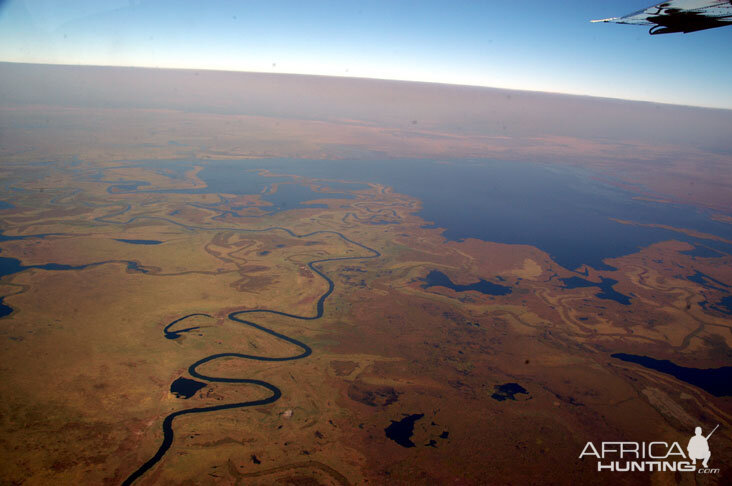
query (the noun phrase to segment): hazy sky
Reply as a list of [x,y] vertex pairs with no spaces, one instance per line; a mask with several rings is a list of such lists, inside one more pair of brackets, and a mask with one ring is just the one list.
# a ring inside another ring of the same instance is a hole
[[139,1],[72,0],[0,0],[0,61],[189,68],[334,75],[438,82],[592,95],[726,108],[732,108],[732,26],[689,34],[649,36],[645,27],[589,23],[589,19],[623,15],[650,5],[652,0],[584,1],[397,1],[310,1],[213,1],[161,0]]

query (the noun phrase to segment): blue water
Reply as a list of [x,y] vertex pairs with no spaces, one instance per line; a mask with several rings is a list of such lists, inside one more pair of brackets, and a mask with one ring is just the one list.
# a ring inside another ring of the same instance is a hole
[[20,263],[20,260],[14,258],[4,257],[0,257],[0,277],[17,273],[24,270],[29,267],[22,266]]
[[732,315],[732,295],[728,295],[723,297],[719,302],[710,306],[713,309],[724,314],[728,315]]
[[[306,185],[295,183],[292,177],[280,176],[269,177],[260,175],[253,169],[270,168],[260,160],[257,166],[235,162],[223,161],[209,163],[198,173],[198,177],[206,183],[206,187],[191,189],[169,189],[163,190],[149,188],[150,183],[142,181],[125,181],[121,183],[114,181],[107,181],[97,178],[101,182],[111,183],[107,191],[114,193],[167,193],[190,194],[223,194],[244,195],[259,194],[261,199],[270,204],[265,208],[269,212],[276,212],[290,209],[305,208],[321,208],[326,206],[322,204],[304,204],[308,201],[319,199],[353,199],[352,195],[346,192],[367,187],[362,184],[347,184],[339,182],[317,184],[328,187],[336,192],[316,192]],[[173,170],[172,163],[166,164],[162,161],[150,161],[149,167]],[[175,168],[179,173],[192,168],[192,163],[180,162]],[[277,184],[276,190],[273,185]]]
[[132,239],[116,239],[116,242],[117,241],[129,244],[142,245],[157,245],[163,243],[162,241],[156,240],[152,240]]
[[196,392],[208,385],[202,382],[181,377],[173,382],[170,387],[170,392],[175,394],[177,398],[188,399],[195,395]]
[[[209,187],[195,190],[157,191],[129,181],[110,187],[110,191],[245,194],[258,194],[271,205],[270,211],[307,207],[306,201],[324,198],[350,198],[349,191],[363,187],[351,182],[371,182],[390,186],[396,191],[419,199],[423,208],[417,213],[435,227],[444,229],[444,236],[451,241],[473,238],[504,243],[531,245],[545,251],[560,265],[573,270],[588,265],[599,270],[614,270],[603,260],[633,253],[642,248],[661,241],[678,240],[693,243],[697,249],[685,253],[708,258],[713,252],[732,253],[732,246],[720,241],[700,239],[668,229],[621,224],[610,218],[689,229],[732,240],[732,226],[711,219],[707,213],[691,206],[633,199],[638,195],[594,179],[596,174],[580,168],[488,160],[461,161],[397,160],[338,161],[277,159],[255,160],[248,159],[235,161],[156,161],[148,163],[155,168],[183,170],[196,165],[205,166],[198,175]],[[339,193],[319,193],[286,177],[264,177],[251,170],[265,168],[275,173],[299,175],[311,178],[344,181],[322,183]],[[281,183],[276,193],[267,192],[273,183]]]
[[0,297],[0,318],[1,318],[8,315],[13,312],[13,308],[3,303],[4,297]]
[[33,238],[41,238],[49,235],[46,234],[29,235],[23,236],[17,236],[5,235],[1,229],[0,231],[0,242],[6,241],[19,240]]
[[711,304],[706,300],[700,303],[701,307],[705,309],[711,309],[726,315],[732,315],[732,293],[730,293],[730,286],[716,279],[697,270],[695,274],[686,277],[688,280],[698,284],[707,289],[718,291],[724,294],[718,302]]
[[601,281],[597,283],[576,276],[569,278],[565,278],[559,279],[564,283],[562,288],[567,289],[594,287],[598,287],[601,291],[594,295],[599,298],[608,300],[612,300],[624,305],[630,305],[630,297],[616,291],[613,287],[617,282],[616,280],[604,277],[600,277]]
[[[115,261],[104,261],[78,265],[71,265],[54,263],[50,263],[35,265],[22,265],[18,259],[7,257],[0,257],[0,277],[17,273],[30,269],[37,269],[53,271],[82,270],[88,268],[108,263],[112,263]],[[119,261],[126,263],[128,270],[138,271],[144,273],[148,273],[145,269],[135,262],[131,261]]]
[[697,270],[695,274],[687,277],[688,280],[698,284],[706,288],[711,289],[717,290],[725,292],[730,286],[709,276]]
[[515,396],[518,394],[522,394],[529,395],[528,391],[518,384],[516,383],[508,383],[501,385],[494,385],[494,392],[491,396],[491,398],[497,401],[516,400]]
[[700,245],[696,245],[692,250],[683,251],[679,253],[693,257],[708,258],[717,258],[723,256],[721,253],[708,247]]
[[[238,168],[265,167],[273,171],[319,178],[374,182],[393,187],[395,191],[420,199],[422,206],[419,216],[443,229],[444,236],[453,241],[472,237],[488,241],[536,246],[550,254],[554,260],[566,268],[574,270],[586,264],[600,270],[613,270],[604,260],[632,253],[651,244],[672,239],[699,244],[721,252],[732,253],[732,246],[719,241],[698,239],[682,233],[660,228],[635,226],[614,222],[611,218],[690,229],[732,239],[732,226],[710,219],[708,214],[690,206],[633,199],[638,195],[596,180],[592,172],[577,168],[540,165],[531,163],[492,161],[449,162],[424,160],[355,161],[271,160],[245,160],[236,162]],[[210,183],[209,175],[218,171],[212,163],[202,178]],[[227,179],[234,175],[228,169],[218,177]]]
[[412,442],[411,438],[413,434],[415,422],[423,418],[424,416],[423,412],[418,414],[412,414],[405,417],[398,421],[391,421],[391,424],[385,428],[385,436],[403,447],[408,448],[415,447],[415,444]]
[[732,396],[732,366],[717,368],[702,369],[683,367],[675,364],[668,360],[659,360],[644,356],[621,353],[611,354],[611,357],[625,361],[635,363],[645,367],[671,375],[680,380],[698,387],[706,391],[715,396]]
[[452,289],[457,292],[476,291],[489,295],[506,295],[511,293],[511,288],[506,286],[492,283],[482,279],[475,283],[464,285],[454,284],[448,276],[441,272],[433,270],[424,279],[425,283],[421,287],[426,289],[435,286],[440,286]]

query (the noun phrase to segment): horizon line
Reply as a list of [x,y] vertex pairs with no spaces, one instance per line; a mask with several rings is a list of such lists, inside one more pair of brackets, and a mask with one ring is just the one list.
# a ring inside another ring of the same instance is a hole
[[376,81],[423,84],[451,87],[459,87],[506,91],[521,93],[532,93],[550,95],[589,98],[600,100],[650,104],[710,110],[732,111],[732,107],[725,107],[687,104],[629,98],[624,98],[567,92],[509,88],[505,87],[471,84],[462,84],[411,79],[406,79],[330,74],[322,74],[295,72],[282,72],[235,70],[208,68],[144,66],[109,64],[76,64],[45,62],[29,62],[0,60],[0,64],[6,64],[93,68],[112,68],[181,71],[200,71],[239,74],[271,75],[278,76],[305,76],[312,77]]

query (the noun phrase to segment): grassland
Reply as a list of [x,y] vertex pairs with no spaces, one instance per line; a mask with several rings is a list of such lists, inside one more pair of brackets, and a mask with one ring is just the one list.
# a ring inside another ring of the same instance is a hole
[[[414,214],[420,202],[375,185],[352,192],[353,199],[322,199],[324,207],[295,209],[262,216],[268,205],[257,196],[226,195],[227,203],[210,194],[116,193],[108,187],[129,180],[148,182],[153,189],[184,189],[204,185],[193,170],[177,180],[159,169],[85,163],[44,165],[42,171],[20,165],[5,167],[14,207],[1,212],[6,236],[29,236],[2,242],[2,257],[19,259],[26,267],[55,263],[84,269],[29,269],[3,278],[4,303],[15,309],[2,324],[2,470],[8,484],[118,484],[158,449],[163,417],[178,410],[254,400],[267,395],[259,386],[210,382],[188,400],[176,398],[169,386],[195,361],[218,352],[287,357],[295,352],[294,345],[228,319],[228,313],[252,308],[310,316],[329,284],[306,264],[329,258],[353,258],[315,266],[335,282],[320,320],[302,321],[276,315],[251,316],[259,324],[306,343],[315,351],[305,359],[278,363],[222,359],[205,366],[206,375],[263,380],[281,388],[282,399],[267,405],[176,418],[175,441],[162,460],[138,480],[142,483],[338,484],[436,482],[482,483],[487,476],[508,475],[515,481],[585,481],[594,471],[576,460],[584,440],[614,436],[683,441],[688,428],[703,418],[724,424],[719,435],[729,438],[730,402],[663,375],[608,358],[608,350],[619,347],[657,356],[685,356],[687,362],[704,368],[723,362],[730,345],[730,319],[710,313],[699,305],[714,292],[676,275],[678,267],[690,264],[686,243],[662,243],[614,261],[616,289],[637,299],[632,312],[621,305],[595,298],[593,288],[563,290],[557,278],[571,276],[537,248],[477,241],[447,242]],[[422,285],[425,275],[437,268],[457,283],[498,275],[514,289],[503,297]],[[415,448],[403,448],[385,437],[384,427],[412,412],[425,414],[414,429]],[[529,393],[515,402],[491,400],[497,384],[519,382]],[[729,258],[694,261],[694,266],[717,280],[726,281]],[[167,340],[162,329],[176,318],[193,313],[209,314],[189,319],[176,328],[198,328]],[[730,450],[721,440],[715,447],[715,463],[729,465]],[[381,252],[372,260],[363,248],[329,231]],[[158,240],[158,245],[134,245],[119,239]],[[570,473],[548,467],[555,462],[572,465]],[[372,224],[387,219],[396,224]]]

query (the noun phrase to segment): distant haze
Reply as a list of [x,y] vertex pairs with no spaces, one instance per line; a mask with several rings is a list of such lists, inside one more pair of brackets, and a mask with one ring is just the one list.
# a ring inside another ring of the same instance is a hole
[[245,72],[286,73],[429,82],[597,96],[732,109],[732,69],[725,47],[732,43],[732,28],[711,29],[686,35],[649,35],[646,27],[589,23],[590,19],[620,16],[648,6],[649,0],[616,0],[609,2],[525,0],[518,2],[455,0],[370,0],[366,2],[321,0],[261,0],[204,2],[191,0],[76,0],[67,2],[42,0],[0,0],[0,62],[219,70]]
[[722,153],[732,153],[732,110],[719,110],[568,95],[437,84],[314,76],[161,69],[33,65],[0,63],[0,105],[39,104],[96,108],[154,108],[206,113],[247,115],[312,120],[337,121],[355,120],[390,126],[414,126],[459,134],[518,137],[562,136],[600,140],[632,140],[645,143],[686,144]]
[[50,152],[57,158],[116,161],[133,159],[292,158],[373,160],[414,158],[449,159],[487,159],[574,165],[591,169],[659,195],[728,212],[732,204],[732,110],[702,108],[602,98],[438,84],[320,76],[140,68],[43,65],[0,63],[0,158],[22,161],[44,160]]

